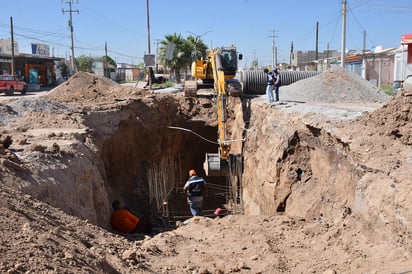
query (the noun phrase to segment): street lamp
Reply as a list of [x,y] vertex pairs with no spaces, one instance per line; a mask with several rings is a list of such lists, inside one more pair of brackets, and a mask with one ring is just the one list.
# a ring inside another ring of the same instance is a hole
[[200,39],[200,38],[209,33],[213,31],[214,30],[210,30],[200,35],[196,33],[190,31],[186,31],[189,33],[195,36],[195,43],[194,47],[195,46],[194,50],[195,60],[197,59],[197,44]]

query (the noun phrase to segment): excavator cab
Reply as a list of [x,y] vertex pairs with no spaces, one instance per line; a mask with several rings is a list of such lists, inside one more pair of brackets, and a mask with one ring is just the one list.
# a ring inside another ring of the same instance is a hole
[[193,80],[189,80],[185,81],[185,85],[184,89],[185,93],[185,96],[197,96],[197,89],[208,88],[213,88],[215,78],[213,74],[213,62],[219,62],[219,66],[218,69],[224,71],[224,79],[234,79],[238,68],[238,61],[243,59],[242,53],[238,55],[237,50],[235,46],[228,46],[226,47],[222,47],[215,49],[209,50],[207,57],[205,60],[200,59],[196,60],[192,63],[191,69],[191,73]]
[[242,59],[242,55],[237,56],[237,51],[235,47],[233,46],[229,46],[231,47],[222,47],[220,48],[221,68],[222,68],[224,72],[225,78],[234,78],[236,74],[238,67],[238,58],[239,58],[240,61]]

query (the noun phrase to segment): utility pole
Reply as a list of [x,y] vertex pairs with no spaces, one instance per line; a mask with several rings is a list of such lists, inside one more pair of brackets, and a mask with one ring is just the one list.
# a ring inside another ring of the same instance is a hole
[[13,19],[14,18],[10,17],[11,34],[11,52],[12,56],[11,69],[11,75],[14,75],[15,71],[15,58],[14,54],[15,56],[14,50],[15,52],[14,45],[14,38],[13,23]]
[[[150,25],[149,8],[149,0],[146,0],[146,5],[147,19],[147,23],[148,41],[148,53],[150,56],[151,52],[150,37]],[[152,81],[150,72],[150,68],[149,67],[148,79],[149,85],[149,89],[152,90]]]
[[276,30],[271,30],[269,31],[273,34],[271,35],[267,36],[272,38],[272,69],[274,69],[276,67],[277,63],[277,54],[275,52],[275,37],[278,37],[275,34]]
[[155,61],[156,66],[155,68],[156,74],[158,71],[158,63],[159,49],[159,45],[161,40],[160,39],[156,39],[156,43],[155,41],[156,47],[156,54],[155,58],[156,62]]
[[330,53],[329,48],[329,43],[327,43],[327,51],[326,60],[327,64],[326,69],[329,69],[329,56],[330,58],[329,53]]
[[363,51],[364,55],[366,51],[366,40],[367,34],[365,29],[363,32]]
[[258,60],[256,58],[256,50],[253,50],[253,56],[252,67],[255,69],[259,68],[258,67]]
[[150,25],[149,8],[149,0],[146,0],[147,17],[147,24],[148,40],[148,54],[151,54],[150,36]]
[[346,38],[346,0],[342,0],[342,32],[341,51],[341,67],[344,68],[345,66],[345,50],[346,44],[345,46]]
[[105,41],[105,53],[104,68],[104,76],[110,78],[110,76],[108,77],[109,74],[107,73],[109,65],[108,62],[107,46],[107,41]]
[[316,25],[316,42],[315,51],[316,67],[316,71],[318,68],[318,58],[319,60],[318,55],[318,34],[319,26],[319,22],[317,22]]
[[[79,15],[79,11],[77,10],[73,10],[72,8],[72,4],[78,4],[78,0],[66,0],[65,4],[69,4],[69,10],[66,10],[62,9],[63,15],[65,12],[69,12],[69,19],[68,24],[70,29],[71,37],[71,50],[72,56],[71,60],[72,72],[75,73],[77,72],[77,68],[75,64],[74,47],[73,28],[72,14],[73,12],[77,12]],[[64,0],[62,0],[63,3]]]

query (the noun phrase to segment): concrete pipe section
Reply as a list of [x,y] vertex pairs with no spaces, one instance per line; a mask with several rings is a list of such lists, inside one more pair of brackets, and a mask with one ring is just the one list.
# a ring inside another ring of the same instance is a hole
[[[260,95],[265,94],[266,88],[266,75],[263,71],[259,70],[260,71],[254,70],[246,70],[244,71],[239,71],[236,75],[236,79],[240,82],[242,86],[242,90],[243,94],[256,95]],[[317,71],[280,71],[281,81],[281,86],[288,85],[292,84],[300,80],[315,76],[321,73]]]

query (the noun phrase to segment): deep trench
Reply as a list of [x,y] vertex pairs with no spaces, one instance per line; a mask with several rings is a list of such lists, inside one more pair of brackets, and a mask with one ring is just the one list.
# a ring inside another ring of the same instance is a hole
[[[143,120],[139,106],[133,105],[124,110],[123,118],[118,122],[117,129],[102,142],[100,153],[101,160],[104,164],[104,172],[107,183],[110,200],[119,200],[137,214],[146,214],[152,216],[154,221],[165,225],[174,224],[178,220],[184,220],[191,217],[188,205],[183,190],[190,169],[195,169],[198,175],[205,178],[208,186],[207,195],[204,201],[204,216],[214,216],[215,209],[222,208],[222,214],[227,214],[227,205],[230,190],[226,177],[216,177],[206,176],[203,168],[206,152],[216,153],[218,149],[216,142],[217,138],[217,127],[196,118],[185,115],[176,115],[177,106],[173,104],[169,108],[154,116],[151,109],[146,109],[144,116],[149,120]],[[164,193],[158,189],[167,184]],[[153,187],[159,192],[154,193]]]
[[[255,155],[250,160],[259,162],[262,157],[277,157],[264,162],[276,161],[277,178],[270,178],[277,184],[256,184],[256,167],[241,176],[243,181],[234,186],[228,182],[231,178],[206,176],[203,167],[206,152],[216,153],[219,145],[204,140],[217,141],[217,127],[208,121],[202,120],[199,115],[194,115],[195,111],[184,113],[179,112],[179,102],[170,100],[167,108],[153,108],[140,104],[133,104],[122,110],[113,131],[100,141],[100,159],[103,163],[103,172],[107,185],[109,200],[119,199],[136,213],[151,215],[159,224],[168,225],[190,218],[191,216],[182,188],[188,177],[188,170],[195,169],[199,175],[205,178],[208,185],[208,193],[204,203],[204,216],[213,217],[215,209],[222,208],[224,214],[232,214],[233,205],[243,206],[244,203],[253,208],[245,213],[269,215],[286,213],[290,211],[295,214],[305,216],[307,212],[315,216],[319,210],[327,211],[321,197],[326,195],[331,203],[347,193],[354,193],[354,184],[359,178],[355,166],[346,158],[347,148],[322,130],[309,127],[309,131],[302,133],[294,132],[281,152]],[[250,101],[243,100],[238,111],[243,115],[229,115],[229,123],[236,123],[235,119],[241,119],[246,130],[249,126],[250,116]],[[164,193],[153,194],[153,184],[157,186],[167,185]],[[248,193],[249,201],[243,201],[242,193],[245,189]],[[315,191],[317,189],[316,195],[296,196]],[[203,105],[213,111],[213,105],[207,103]],[[299,205],[306,200],[307,207]],[[259,165],[260,170],[268,167]],[[322,182],[315,178],[323,178]]]

